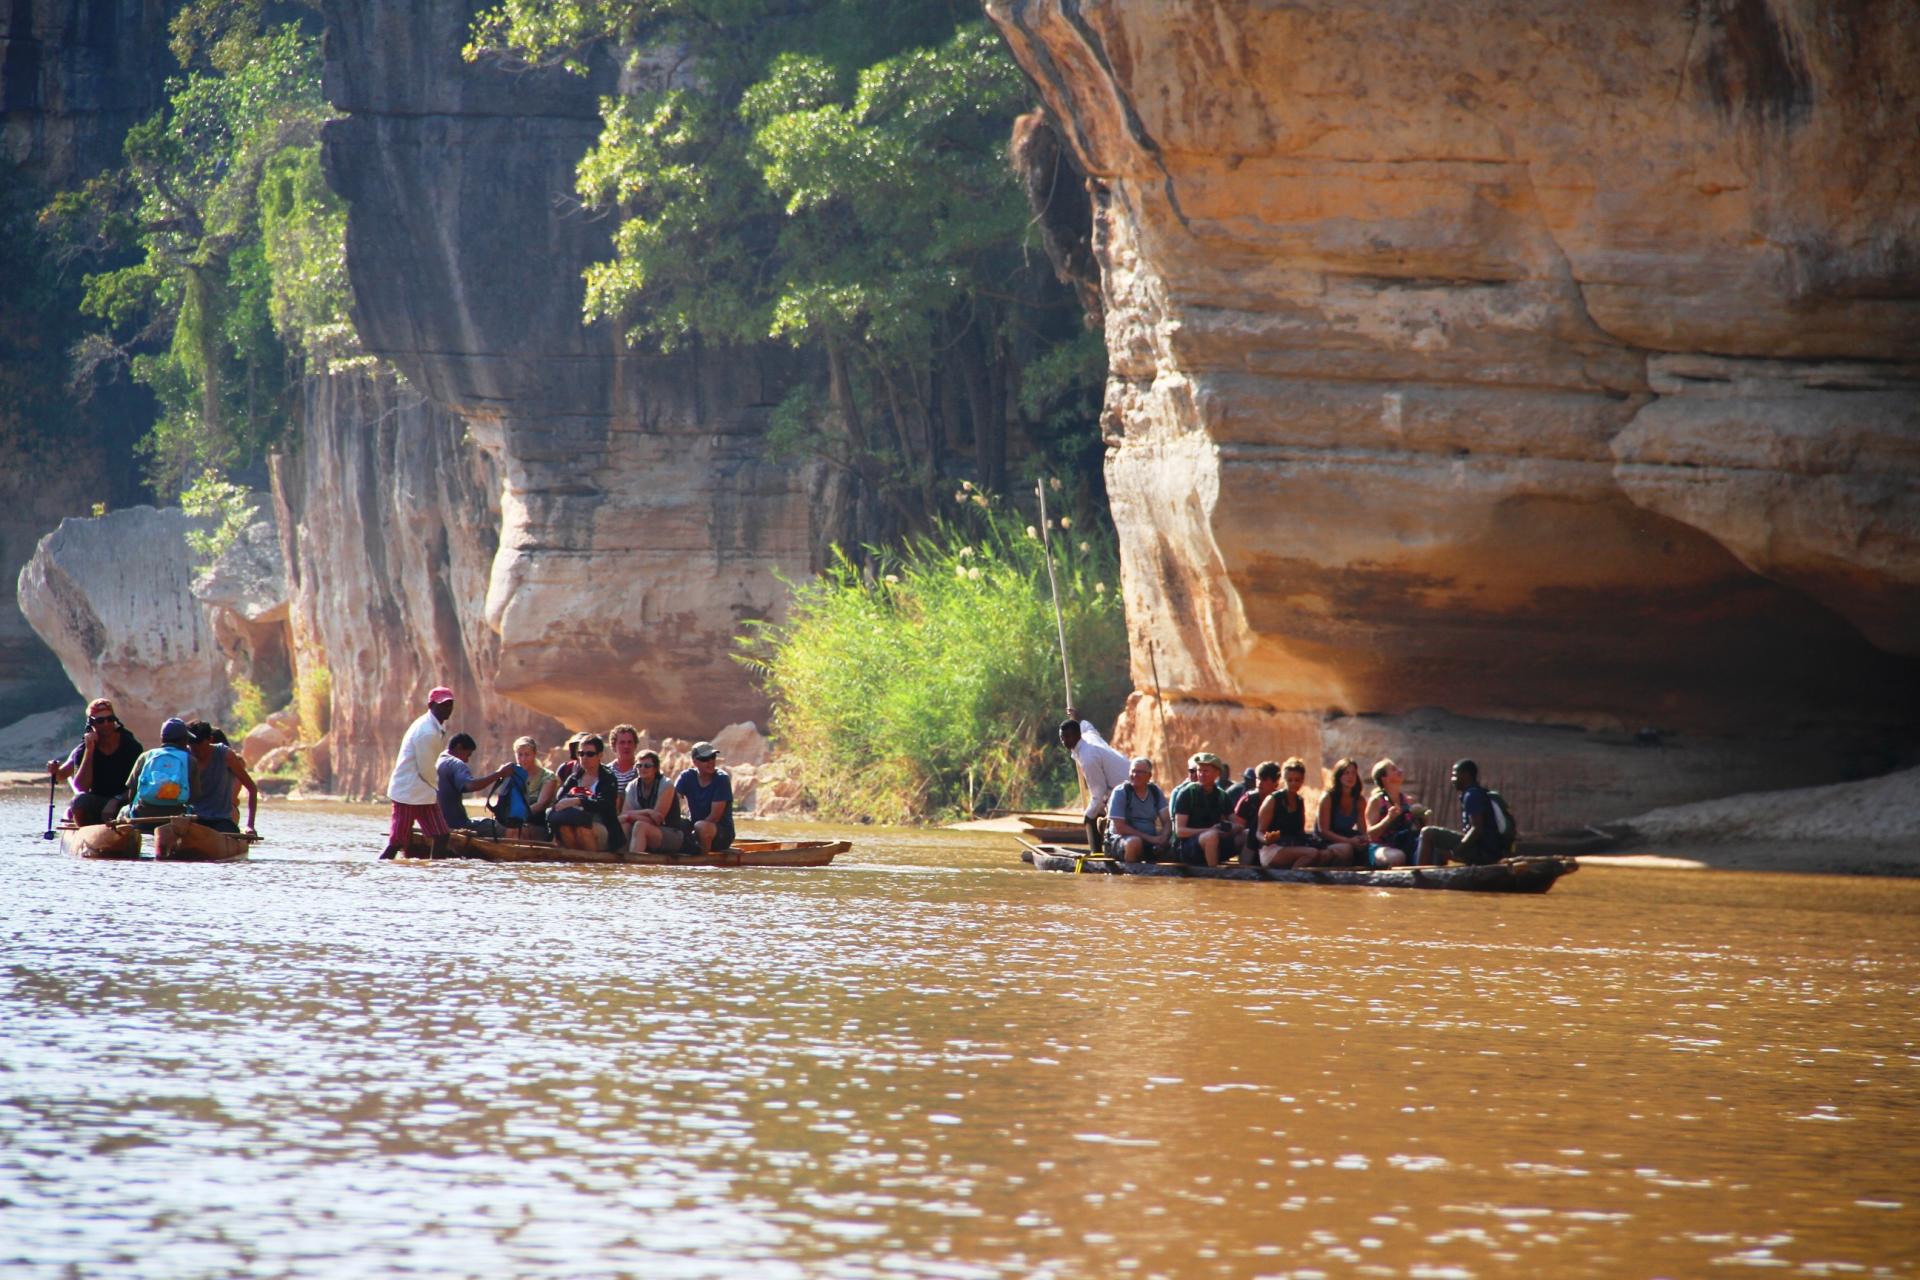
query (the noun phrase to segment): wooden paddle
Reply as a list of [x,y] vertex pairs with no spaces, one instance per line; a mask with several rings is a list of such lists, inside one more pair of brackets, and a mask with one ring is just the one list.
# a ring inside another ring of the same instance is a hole
[[54,816],[55,800],[58,778],[57,771],[50,769],[49,797],[47,823],[47,827],[42,836],[43,840],[51,841],[55,838],[54,825]]

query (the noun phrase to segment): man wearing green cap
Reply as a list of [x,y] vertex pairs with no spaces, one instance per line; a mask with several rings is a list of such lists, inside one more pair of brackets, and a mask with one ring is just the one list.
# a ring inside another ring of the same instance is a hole
[[1219,866],[1223,850],[1231,850],[1230,837],[1233,831],[1229,805],[1219,783],[1223,770],[1221,759],[1212,752],[1202,751],[1191,758],[1200,775],[1194,784],[1179,791],[1173,805],[1175,852],[1183,861],[1192,865]]

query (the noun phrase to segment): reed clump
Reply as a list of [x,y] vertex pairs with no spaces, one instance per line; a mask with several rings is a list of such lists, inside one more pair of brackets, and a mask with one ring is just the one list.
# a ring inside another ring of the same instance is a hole
[[[1072,763],[1055,738],[1064,692],[1044,546],[1036,520],[967,485],[954,493],[955,511],[896,549],[867,548],[860,562],[840,551],[819,577],[795,586],[785,621],[752,624],[738,640],[740,659],[758,672],[772,703],[775,750],[798,769],[809,805],[824,817],[889,822],[937,820],[993,808],[1021,808],[1060,802],[1075,787]],[[1127,637],[1117,589],[1117,553],[1112,533],[1068,514],[1049,529],[1078,710],[1100,721],[1116,712],[1128,688]]]

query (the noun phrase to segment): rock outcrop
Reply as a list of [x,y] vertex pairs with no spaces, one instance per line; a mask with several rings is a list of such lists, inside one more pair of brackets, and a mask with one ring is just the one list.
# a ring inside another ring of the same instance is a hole
[[513,737],[529,732],[548,744],[565,736],[559,724],[500,695],[493,684],[499,643],[486,618],[487,583],[496,554],[501,484],[494,455],[470,446],[466,423],[389,375],[358,372],[316,376],[307,383],[300,447],[274,459],[274,491],[289,594],[291,634],[304,677],[329,688],[330,723],[300,726],[303,741],[328,734],[328,776],[315,781],[337,793],[369,797],[383,791],[404,729],[422,712],[428,690],[442,683],[457,693],[455,729],[472,733],[493,759]]
[[[1122,733],[1191,742],[1183,726],[1229,725],[1250,754],[1391,750],[1398,718],[1431,707],[1470,720],[1489,776],[1520,770],[1554,779],[1520,798],[1535,824],[1603,818],[1655,803],[1884,768],[1913,733],[1920,643],[1920,242],[1920,11],[1911,3],[1732,0],[1696,6],[1306,3],[990,0],[988,7],[1092,182],[1111,374],[1104,423],[1138,688],[1148,691],[1151,654],[1166,702],[1137,698]],[[1645,727],[1699,751],[1685,760],[1632,745]]]
[[185,536],[197,523],[176,508],[134,507],[96,518],[68,518],[43,539],[17,579],[19,605],[39,637],[54,650],[73,685],[90,696],[112,697],[120,718],[144,741],[157,742],[160,722],[171,715],[220,719],[230,698],[226,658],[217,643],[204,606],[192,593],[196,575]]
[[[599,131],[597,95],[615,87],[610,65],[585,78],[465,64],[459,56],[475,6],[462,0],[328,0],[328,94],[346,115],[325,130],[327,175],[349,204],[348,254],[357,329],[366,348],[396,366],[440,414],[456,417],[487,458],[497,493],[457,514],[463,524],[497,518],[497,548],[480,587],[462,570],[434,586],[469,606],[485,599],[485,621],[498,638],[470,652],[476,677],[504,697],[569,723],[599,723],[614,714],[695,737],[731,720],[764,717],[763,698],[728,655],[741,620],[777,614],[786,595],[776,575],[806,576],[833,535],[827,478],[819,468],[765,459],[758,439],[794,373],[793,357],[779,350],[655,357],[628,350],[614,325],[582,323],[583,268],[608,254],[609,221],[584,216],[573,198],[575,165]],[[470,546],[496,539],[462,527],[448,536]]]

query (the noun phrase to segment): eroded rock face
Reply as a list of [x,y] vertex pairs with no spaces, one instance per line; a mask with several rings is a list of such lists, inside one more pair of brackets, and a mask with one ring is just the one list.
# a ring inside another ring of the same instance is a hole
[[66,186],[116,161],[124,131],[154,108],[170,63],[166,54],[168,5],[146,0],[68,0],[54,4],[12,4],[0,13],[0,161],[16,164],[24,176],[49,187]]
[[668,360],[629,352],[612,326],[581,323],[582,269],[606,254],[610,221],[588,218],[575,206],[574,166],[598,133],[597,95],[615,87],[608,67],[585,79],[475,67],[459,60],[474,6],[460,1],[330,0],[328,93],[348,115],[326,129],[328,178],[349,203],[349,258],[357,325],[365,346],[399,368],[440,413],[457,416],[491,460],[498,542],[483,585],[458,599],[484,605],[497,641],[473,652],[474,666],[499,694],[570,723],[599,723],[615,713],[664,731],[700,736],[729,721],[764,717],[764,699],[727,654],[741,620],[778,613],[786,593],[775,575],[806,576],[832,536],[828,481],[815,467],[765,460],[759,443],[766,417],[792,380],[791,356],[771,349],[716,358],[695,350]]
[[[1361,716],[1376,729],[1425,706],[1496,725],[1569,724],[1591,736],[1576,746],[1517,731],[1487,772],[1565,768],[1522,800],[1538,823],[1616,815],[1664,766],[1648,758],[1604,779],[1582,752],[1648,725],[1703,744],[1661,800],[1840,774],[1913,732],[1920,611],[1920,203],[1919,199],[1920,27],[1912,4],[1745,0],[1697,6],[1400,4],[994,0],[987,5],[1093,180],[1111,374],[1105,424],[1138,687],[1151,640],[1176,742],[1182,718],[1299,726],[1289,716]],[[1349,735],[1327,720],[1303,754],[1336,752]]]
[[216,641],[204,607],[192,594],[195,573],[185,535],[196,523],[176,508],[134,507],[96,518],[69,518],[43,540],[18,577],[19,606],[41,639],[54,650],[73,685],[90,697],[112,697],[119,717],[144,741],[158,741],[158,726],[169,716],[220,720],[230,696],[225,657]]
[[[76,184],[118,161],[124,131],[158,104],[169,60],[166,49],[167,6],[144,0],[70,0],[56,4],[0,5],[0,235],[12,242],[0,245],[0,451],[9,461],[0,471],[0,580],[14,581],[43,536],[66,516],[85,516],[97,502],[114,508],[140,501],[140,482],[130,447],[152,416],[148,398],[124,383],[101,389],[85,406],[73,407],[59,391],[67,375],[65,348],[75,334],[45,311],[47,299],[31,287],[32,264],[44,250],[32,241],[32,214],[58,189]],[[75,699],[56,656],[36,637],[19,609],[0,605],[0,724],[35,708],[69,704]]]
[[305,391],[305,425],[298,448],[274,460],[274,491],[285,559],[291,629],[300,664],[326,668],[330,688],[331,726],[300,725],[304,742],[328,729],[327,776],[317,781],[341,795],[372,796],[384,790],[404,730],[422,712],[429,689],[444,684],[457,694],[453,729],[474,735],[486,760],[505,760],[512,738],[528,732],[548,743],[565,736],[557,723],[500,695],[492,679],[500,643],[486,620],[487,581],[496,554],[500,477],[492,456],[469,445],[466,424],[389,375],[350,373],[313,377]]

